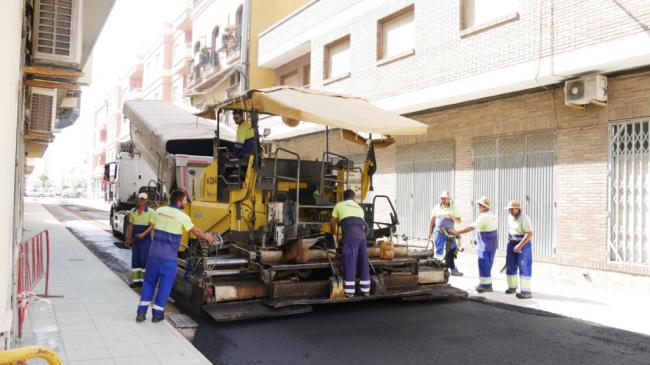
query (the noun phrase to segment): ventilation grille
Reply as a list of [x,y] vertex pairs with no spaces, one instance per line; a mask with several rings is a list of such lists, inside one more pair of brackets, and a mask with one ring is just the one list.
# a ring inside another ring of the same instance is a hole
[[55,97],[54,95],[43,94],[33,92],[31,98],[31,106],[29,127],[30,131],[52,132],[52,123],[54,115]]
[[73,9],[73,0],[40,0],[38,10],[37,52],[44,54],[63,56],[71,56],[72,52]]
[[585,96],[585,86],[584,81],[580,80],[575,80],[577,81],[568,82],[566,88],[566,99],[569,101],[582,100]]

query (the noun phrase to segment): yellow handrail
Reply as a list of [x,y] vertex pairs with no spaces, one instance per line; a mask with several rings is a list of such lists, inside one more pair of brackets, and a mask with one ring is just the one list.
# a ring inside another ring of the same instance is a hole
[[27,346],[29,347],[24,347],[0,352],[0,365],[15,364],[23,363],[32,358],[41,358],[47,361],[51,365],[63,365],[56,352],[48,347],[38,346]]

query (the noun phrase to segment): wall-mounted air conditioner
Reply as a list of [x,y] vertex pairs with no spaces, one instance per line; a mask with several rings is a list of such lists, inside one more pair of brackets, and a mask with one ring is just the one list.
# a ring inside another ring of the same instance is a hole
[[565,81],[565,105],[584,105],[592,103],[599,105],[605,105],[607,102],[607,77],[600,75],[593,75],[571,80]]
[[80,65],[81,50],[82,44],[81,31],[82,21],[81,12],[82,0],[35,0],[33,36],[33,64],[61,65],[78,69]]
[[57,99],[57,89],[31,88],[30,110],[29,113],[30,117],[28,126],[31,133],[53,133],[56,119]]

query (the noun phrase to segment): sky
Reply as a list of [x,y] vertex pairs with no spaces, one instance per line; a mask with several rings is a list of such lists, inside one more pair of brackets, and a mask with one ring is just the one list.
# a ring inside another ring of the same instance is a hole
[[92,57],[92,81],[90,87],[82,87],[81,115],[74,125],[62,130],[61,133],[55,134],[55,140],[48,148],[43,159],[37,160],[34,171],[29,178],[28,182],[36,182],[41,174],[46,173],[54,184],[72,169],[89,164],[93,140],[93,112],[102,102],[107,91],[115,85],[134,63],[137,55],[142,53],[163,33],[163,24],[167,21],[173,21],[185,6],[187,0],[117,0],[94,47]]

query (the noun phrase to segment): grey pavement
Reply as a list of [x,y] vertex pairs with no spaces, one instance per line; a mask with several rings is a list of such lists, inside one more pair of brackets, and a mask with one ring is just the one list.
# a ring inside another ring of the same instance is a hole
[[[138,295],[81,243],[40,204],[27,201],[25,205],[25,217],[23,237],[28,238],[44,229],[49,229],[51,244],[50,294],[63,296],[51,299],[60,333],[61,344],[57,351],[65,364],[211,364],[208,360],[168,322],[154,323],[148,322],[135,323],[135,311],[139,300]],[[34,340],[27,325],[21,345],[31,345]],[[42,285],[34,292],[43,293]]]
[[452,277],[450,281],[452,285],[468,291],[473,298],[485,300],[549,312],[602,325],[639,333],[650,336],[650,312],[647,307],[650,302],[650,278],[599,270],[594,270],[537,262],[533,263],[532,289],[534,298],[523,300],[504,293],[507,288],[505,273],[499,273],[505,262],[505,257],[496,257],[492,272],[494,292],[478,294],[474,289],[479,283],[477,259],[476,254],[469,252],[459,253],[457,267],[466,274],[462,277]]

